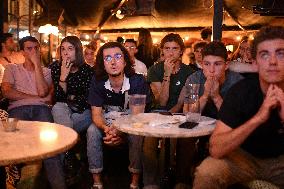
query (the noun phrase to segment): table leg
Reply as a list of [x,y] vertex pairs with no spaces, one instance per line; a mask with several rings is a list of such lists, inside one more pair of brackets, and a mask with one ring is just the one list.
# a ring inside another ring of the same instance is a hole
[[6,176],[5,167],[0,167],[0,188],[4,188],[2,189],[6,188]]
[[165,141],[165,156],[164,169],[164,173],[161,179],[161,189],[168,189],[172,188],[173,182],[172,184],[173,174],[173,170],[170,165],[170,154],[171,156],[170,149],[170,138],[166,138]]

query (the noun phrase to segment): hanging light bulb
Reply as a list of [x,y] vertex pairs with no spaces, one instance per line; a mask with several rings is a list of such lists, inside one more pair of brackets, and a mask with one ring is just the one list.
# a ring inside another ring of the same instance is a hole
[[124,18],[124,13],[123,15],[121,10],[117,10],[116,15],[117,18],[120,19]]

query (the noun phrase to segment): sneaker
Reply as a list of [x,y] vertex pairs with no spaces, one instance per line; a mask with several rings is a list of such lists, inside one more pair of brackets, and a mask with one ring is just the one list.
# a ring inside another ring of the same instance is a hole
[[101,183],[94,183],[91,189],[103,189],[103,184]]

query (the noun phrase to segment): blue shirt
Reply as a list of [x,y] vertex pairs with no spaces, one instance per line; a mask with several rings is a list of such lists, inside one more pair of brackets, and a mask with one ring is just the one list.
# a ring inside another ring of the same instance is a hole
[[[241,74],[231,71],[227,71],[226,73],[225,80],[223,84],[220,88],[220,94],[222,98],[224,98],[230,88],[236,83],[244,77],[240,75]],[[200,98],[203,95],[204,91],[204,85],[206,80],[203,70],[198,70],[187,78],[187,80],[185,86],[187,88],[189,83],[190,83],[200,84],[199,93]],[[214,118],[217,118],[218,111],[217,108],[214,103],[211,99],[209,99],[202,112],[202,115]]]
[[[115,93],[115,92],[105,87],[106,80],[97,81],[94,77],[92,78],[89,94],[88,101],[91,106],[102,107],[107,112],[112,110],[107,109],[110,107],[117,107],[116,111],[123,111],[125,99],[125,92],[120,91],[119,93]],[[129,88],[128,93],[129,95],[136,94],[143,94],[147,95],[146,102],[146,104],[148,104],[152,103],[151,102],[149,86],[143,76],[139,74],[135,74],[129,78],[130,90]],[[146,110],[147,109],[147,105],[146,106]]]

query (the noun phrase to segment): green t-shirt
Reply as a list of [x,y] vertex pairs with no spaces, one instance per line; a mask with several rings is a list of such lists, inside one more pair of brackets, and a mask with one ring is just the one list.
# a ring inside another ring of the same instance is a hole
[[[177,103],[179,95],[185,83],[188,76],[194,72],[189,66],[182,63],[180,67],[180,69],[177,74],[172,74],[170,80],[169,94],[169,98],[166,106],[165,109],[169,110]],[[164,64],[165,63],[161,62],[150,67],[148,71],[147,78],[148,82],[161,82],[163,81],[164,73]]]

